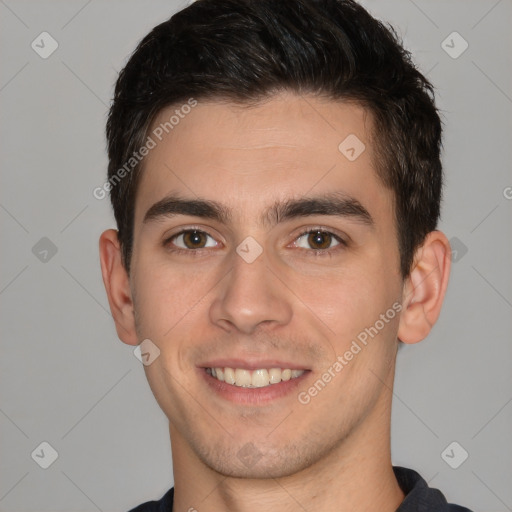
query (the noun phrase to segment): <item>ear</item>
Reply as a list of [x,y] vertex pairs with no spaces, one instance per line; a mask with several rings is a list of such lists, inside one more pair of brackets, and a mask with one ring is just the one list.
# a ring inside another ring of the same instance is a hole
[[110,229],[102,233],[99,240],[99,247],[102,275],[112,315],[115,323],[118,336],[124,343],[131,345],[137,345],[138,341],[136,333],[135,324],[134,310],[131,291],[128,274],[122,262],[121,249],[116,230]]
[[398,339],[405,343],[410,344],[416,343],[422,340],[428,335],[439,316],[448,282],[451,265],[451,250],[449,242],[445,235],[439,231],[429,233],[421,247],[416,251],[413,267],[409,275],[404,282],[403,299],[403,307],[398,330]]

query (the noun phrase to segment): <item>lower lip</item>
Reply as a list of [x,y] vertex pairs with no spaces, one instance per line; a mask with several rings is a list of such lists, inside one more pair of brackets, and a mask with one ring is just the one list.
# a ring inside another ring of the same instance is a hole
[[205,368],[197,368],[209,386],[215,393],[223,398],[238,404],[249,405],[263,405],[275,400],[289,395],[298,388],[310,372],[308,369],[304,373],[298,377],[275,384],[271,384],[267,386],[258,388],[241,387],[228,384],[217,379],[206,372]]

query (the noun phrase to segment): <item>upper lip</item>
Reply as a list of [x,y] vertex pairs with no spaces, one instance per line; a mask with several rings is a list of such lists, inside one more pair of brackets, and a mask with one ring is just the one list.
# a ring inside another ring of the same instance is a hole
[[227,367],[232,368],[238,368],[248,370],[267,369],[276,368],[296,370],[308,370],[305,365],[274,359],[256,359],[246,358],[242,359],[236,358],[220,358],[201,363],[197,367],[208,368],[223,368]]

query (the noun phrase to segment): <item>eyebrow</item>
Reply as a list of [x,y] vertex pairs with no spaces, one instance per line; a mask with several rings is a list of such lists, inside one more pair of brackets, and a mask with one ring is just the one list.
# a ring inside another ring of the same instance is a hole
[[[264,212],[260,220],[262,225],[271,227],[281,222],[297,218],[316,215],[334,216],[350,218],[370,227],[374,226],[374,221],[368,210],[356,199],[343,193],[330,193],[315,197],[307,197],[277,201]],[[145,213],[143,223],[169,218],[179,215],[188,215],[217,221],[223,224],[229,224],[232,218],[232,213],[230,209],[218,202],[204,199],[185,199],[175,195],[169,195],[152,205]]]

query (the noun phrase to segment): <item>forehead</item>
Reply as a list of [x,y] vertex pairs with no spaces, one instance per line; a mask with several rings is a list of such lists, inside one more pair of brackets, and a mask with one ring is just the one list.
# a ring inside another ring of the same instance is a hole
[[255,106],[236,105],[232,103],[198,100],[196,106],[187,109],[177,105],[162,110],[152,124],[149,134],[156,144],[145,159],[136,202],[136,221],[140,222],[147,208],[167,194],[176,193],[192,198],[204,198],[223,202],[247,217],[275,201],[312,194],[339,192],[352,196],[375,207],[389,205],[390,193],[381,182],[374,170],[374,152],[370,138],[372,126],[371,116],[363,107],[353,104],[282,92]]

